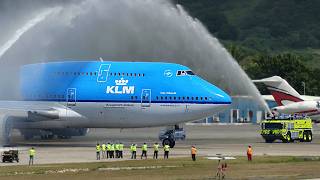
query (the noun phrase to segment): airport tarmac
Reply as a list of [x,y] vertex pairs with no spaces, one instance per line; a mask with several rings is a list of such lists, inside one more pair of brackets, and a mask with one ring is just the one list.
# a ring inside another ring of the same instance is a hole
[[[314,138],[313,142],[309,143],[302,142],[286,143],[277,142],[273,143],[265,143],[259,133],[259,126],[250,124],[232,125],[216,125],[184,125],[187,135],[186,141],[177,141],[176,146],[170,152],[170,157],[181,157],[190,156],[190,149],[191,145],[196,145],[199,156],[214,156],[217,154],[222,154],[232,156],[242,156],[246,155],[246,149],[248,145],[253,145],[254,155],[304,156],[320,156],[320,125],[314,125]],[[16,132],[13,140],[20,150],[20,164],[27,164],[28,160],[28,149],[32,146],[37,150],[35,161],[36,164],[66,163],[83,162],[97,162],[95,159],[95,144],[98,142],[113,142],[120,141],[125,144],[124,160],[129,159],[130,152],[128,146],[133,143],[140,145],[144,142],[148,143],[150,147],[148,153],[150,158],[152,158],[152,146],[154,142],[158,141],[157,137],[161,128],[143,128],[139,129],[91,129],[86,137],[76,137],[66,140],[43,140],[37,139],[25,142]],[[16,165],[16,163],[0,163],[1,166],[6,165]],[[141,152],[140,148],[138,148],[137,157],[139,157]],[[164,153],[160,150],[160,159]],[[112,161],[120,161],[117,159],[113,159]],[[104,161],[110,161],[112,160],[101,160]]]

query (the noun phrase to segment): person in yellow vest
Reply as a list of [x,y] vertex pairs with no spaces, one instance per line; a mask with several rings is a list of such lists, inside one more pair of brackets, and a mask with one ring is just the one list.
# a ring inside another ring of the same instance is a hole
[[196,156],[197,150],[195,146],[192,146],[191,151],[192,160],[195,161],[196,161]]
[[115,146],[115,158],[119,158],[119,143],[116,143]]
[[247,155],[248,161],[252,161],[252,158],[253,152],[252,148],[249,144],[247,151]]
[[169,155],[170,147],[168,144],[165,144],[164,147],[164,159],[168,159]]
[[111,145],[110,154],[110,158],[114,158],[115,145],[112,143]]
[[123,143],[120,142],[119,145],[119,158],[123,158],[123,153],[124,147]]
[[99,160],[100,160],[100,157],[101,147],[99,143],[97,143],[96,148],[96,159]]
[[110,155],[111,149],[111,145],[108,141],[107,146],[107,159],[110,158],[111,158]]
[[144,157],[145,157],[146,160],[147,158],[147,148],[148,148],[146,143],[144,143],[141,148],[142,149],[141,160],[143,156]]
[[132,144],[130,147],[131,155],[131,159],[136,159],[136,144]]
[[153,145],[154,151],[153,159],[157,159],[158,158],[159,144],[157,142]]
[[32,147],[33,148],[29,149],[29,166],[32,165],[33,165],[34,161],[35,154],[36,152],[34,148]]
[[106,157],[106,147],[107,147],[105,143],[104,142],[101,146],[102,154],[102,158],[105,159]]

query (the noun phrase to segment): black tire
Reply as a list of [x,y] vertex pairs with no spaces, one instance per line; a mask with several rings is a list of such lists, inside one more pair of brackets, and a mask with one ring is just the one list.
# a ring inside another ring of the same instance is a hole
[[273,143],[275,141],[272,139],[265,139],[265,142],[268,143]]
[[307,132],[306,134],[307,138],[306,137],[307,140],[305,141],[310,142],[312,141],[312,132]]
[[169,146],[170,144],[170,139],[169,138],[165,138],[162,142],[163,147],[164,146],[168,144]]
[[169,144],[170,148],[173,148],[175,145],[175,141],[173,139],[167,138],[163,140],[162,144],[163,146],[167,144],[168,146]]
[[169,145],[171,147],[169,148],[174,148],[175,144],[175,142],[176,141],[172,140]]
[[292,133],[288,132],[284,140],[283,138],[282,141],[284,143],[288,143],[293,142],[292,137],[291,139],[291,134]]

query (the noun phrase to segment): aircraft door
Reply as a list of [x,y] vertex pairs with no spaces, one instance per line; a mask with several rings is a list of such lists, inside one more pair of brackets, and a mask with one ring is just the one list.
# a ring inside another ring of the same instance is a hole
[[151,105],[151,89],[142,89],[141,98],[141,107],[150,107]]
[[76,88],[68,88],[67,90],[67,94],[66,98],[67,104],[68,107],[72,106],[76,106]]

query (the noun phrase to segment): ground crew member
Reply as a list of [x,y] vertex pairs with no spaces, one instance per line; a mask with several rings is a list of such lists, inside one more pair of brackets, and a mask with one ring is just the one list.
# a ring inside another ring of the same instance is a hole
[[34,148],[32,147],[33,148],[29,149],[29,166],[32,165],[33,165],[35,154],[36,152]]
[[192,160],[195,161],[196,161],[196,156],[197,150],[195,146],[192,146],[191,151]]
[[111,145],[108,141],[107,148],[107,158],[112,158],[110,157],[111,149]]
[[114,158],[114,154],[115,148],[114,144],[111,144],[110,154],[110,158]]
[[253,152],[252,148],[249,144],[247,151],[247,155],[248,161],[252,161],[252,158]]
[[154,151],[153,159],[157,159],[158,158],[159,144],[157,142],[153,145]]
[[99,143],[97,143],[96,148],[96,159],[99,160],[100,160],[100,155],[101,147]]
[[102,156],[104,160],[106,157],[106,149],[107,147],[105,143],[104,142],[101,146],[102,152]]
[[170,147],[168,144],[165,144],[164,147],[164,159],[168,159],[169,155]]
[[148,148],[146,143],[145,142],[142,146],[142,149],[141,160],[144,155],[145,159],[147,159],[147,148]]
[[130,147],[131,153],[131,159],[136,159],[136,144],[132,144]]
[[123,143],[120,142],[119,145],[119,158],[123,158],[123,151],[124,147]]
[[116,143],[115,146],[115,158],[119,158],[119,143]]

